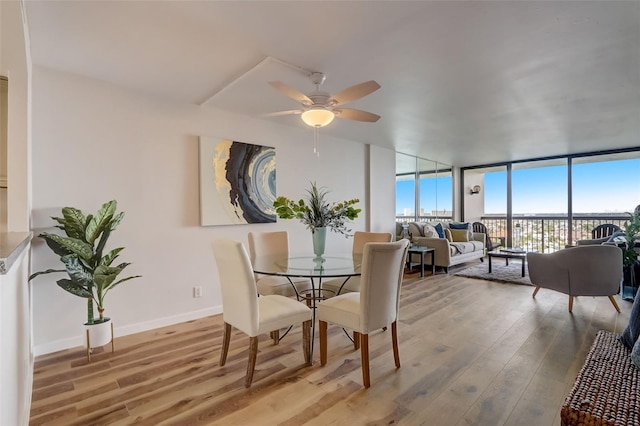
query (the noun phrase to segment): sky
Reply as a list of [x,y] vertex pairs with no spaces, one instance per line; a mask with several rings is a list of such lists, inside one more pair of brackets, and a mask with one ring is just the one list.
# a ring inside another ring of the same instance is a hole
[[[572,173],[573,214],[632,212],[636,205],[640,204],[640,159],[627,159],[614,161],[591,163],[574,162]],[[567,213],[567,166],[555,166],[535,168],[520,168],[514,163],[512,176],[513,194],[513,214],[550,214]],[[440,210],[452,208],[452,183],[451,176],[421,180],[421,206],[427,212],[436,209]],[[506,169],[501,172],[489,172],[484,175],[484,184],[481,194],[484,198],[486,214],[506,214]],[[396,212],[402,214],[405,208],[409,208],[412,215],[414,208],[414,181],[409,181],[397,181]]]

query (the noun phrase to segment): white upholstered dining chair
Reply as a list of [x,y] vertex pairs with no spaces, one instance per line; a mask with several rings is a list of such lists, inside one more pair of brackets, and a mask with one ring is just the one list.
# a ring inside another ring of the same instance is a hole
[[[359,276],[355,276],[348,279],[342,278],[331,279],[322,282],[322,288],[331,291],[324,294],[332,294],[336,295],[351,292],[359,292],[361,279]],[[357,255],[362,255],[364,251],[364,244],[371,242],[391,242],[393,237],[392,233],[383,233],[356,231],[354,234],[353,239],[352,254]]]
[[[258,292],[261,295],[272,295],[276,294],[289,297],[295,296],[300,300],[300,291],[311,289],[311,281],[307,278],[274,276],[259,274],[255,274]],[[252,260],[259,256],[268,256],[281,255],[287,258],[289,253],[288,235],[287,231],[275,231],[273,232],[263,232],[259,233],[249,232],[248,237],[250,255]]]
[[212,245],[220,279],[223,303],[224,337],[220,357],[220,366],[224,366],[226,362],[232,326],[250,336],[249,356],[245,381],[245,387],[251,387],[258,349],[258,335],[280,329],[298,323],[302,323],[303,335],[302,343],[305,365],[311,365],[311,309],[304,304],[291,298],[278,295],[270,295],[258,297],[255,279],[249,258],[242,243],[230,240],[215,240]]
[[377,330],[391,325],[392,344],[396,368],[400,368],[400,362],[397,338],[397,323],[399,308],[399,298],[401,287],[404,267],[409,241],[404,239],[396,242],[384,243],[369,243],[364,246],[360,292],[350,292],[333,297],[319,303],[317,309],[317,316],[319,321],[321,365],[325,365],[327,361],[327,332],[328,322],[354,331],[354,345],[356,349],[360,348],[364,387],[370,387],[369,355],[368,335],[372,331]]

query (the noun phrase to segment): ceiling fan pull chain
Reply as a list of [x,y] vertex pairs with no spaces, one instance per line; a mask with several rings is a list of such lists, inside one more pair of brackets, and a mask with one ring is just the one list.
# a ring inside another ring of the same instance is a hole
[[315,126],[314,129],[314,154],[318,157],[320,156],[319,149],[319,126]]

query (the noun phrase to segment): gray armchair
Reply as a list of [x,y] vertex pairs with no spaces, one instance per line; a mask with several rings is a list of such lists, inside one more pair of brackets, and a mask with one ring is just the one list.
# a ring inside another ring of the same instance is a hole
[[527,253],[527,260],[530,280],[536,287],[533,293],[534,299],[541,287],[561,292],[569,296],[569,312],[572,312],[574,296],[608,296],[615,309],[621,312],[613,296],[619,293],[623,271],[622,252],[618,247],[609,245],[588,245],[570,248],[551,253]]
[[621,232],[621,228],[614,224],[601,224],[592,229],[591,233],[592,237],[591,239],[577,240],[575,245],[596,245],[601,244],[607,242],[614,233]]

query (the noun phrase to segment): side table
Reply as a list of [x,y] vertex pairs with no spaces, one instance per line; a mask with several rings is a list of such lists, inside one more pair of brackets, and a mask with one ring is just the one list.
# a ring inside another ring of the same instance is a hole
[[[425,255],[429,253],[431,257],[430,261],[431,269],[431,274],[434,275],[435,273],[435,248],[431,248],[424,246],[410,246],[408,250],[407,257],[407,268],[411,271],[414,266],[420,265],[421,269],[421,273],[420,276],[424,278]],[[412,262],[412,256],[419,255],[421,260],[418,262]]]

